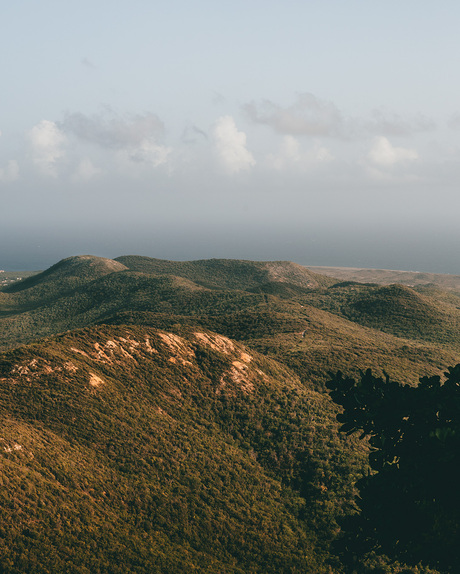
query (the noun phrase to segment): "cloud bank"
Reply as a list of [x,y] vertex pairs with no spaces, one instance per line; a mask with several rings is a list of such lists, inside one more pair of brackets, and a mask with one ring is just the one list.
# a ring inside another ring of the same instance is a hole
[[[96,113],[68,112],[59,120],[42,119],[26,132],[22,142],[8,145],[7,137],[1,136],[4,156],[0,156],[0,180],[4,189],[16,180],[33,183],[37,173],[55,180],[55,185],[76,184],[96,192],[114,185],[127,185],[131,179],[140,188],[154,190],[167,187],[166,181],[174,179],[176,188],[189,187],[197,190],[232,181],[221,177],[245,173],[247,182],[257,191],[275,176],[294,186],[311,189],[342,189],[384,181],[390,185],[412,181],[460,181],[460,146],[435,140],[441,128],[422,114],[401,115],[381,108],[359,118],[348,117],[332,103],[305,92],[293,104],[284,107],[268,100],[244,105],[242,113],[221,115],[203,131],[191,118],[168,130],[158,115],[152,112],[136,113],[117,113],[107,107]],[[459,116],[451,115],[444,128],[456,128],[460,123]]]

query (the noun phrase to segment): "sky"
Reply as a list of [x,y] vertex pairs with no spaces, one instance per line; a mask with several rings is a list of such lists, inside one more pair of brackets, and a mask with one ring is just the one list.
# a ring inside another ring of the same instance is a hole
[[283,0],[233,0],[229,3],[204,0],[65,0],[18,0],[1,8],[0,65],[0,268],[7,270],[43,269],[70,255],[89,254],[112,258],[130,254],[177,260],[216,258],[295,261],[304,265],[367,267],[460,274],[460,34],[460,3],[450,0],[386,0]]

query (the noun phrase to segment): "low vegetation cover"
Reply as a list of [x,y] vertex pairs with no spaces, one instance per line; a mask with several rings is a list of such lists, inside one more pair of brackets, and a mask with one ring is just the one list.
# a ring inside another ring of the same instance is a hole
[[355,494],[373,467],[367,456],[376,445],[338,432],[341,401],[331,401],[326,386],[331,371],[342,370],[358,381],[362,367],[400,381],[401,393],[410,393],[419,377],[436,377],[447,365],[459,363],[459,292],[426,286],[385,286],[336,280],[291,263],[214,260],[182,263],[132,256],[112,260],[84,255],[63,260],[44,272],[0,290],[0,393],[1,432],[0,572],[222,572],[409,573],[448,572],[450,565],[423,554],[394,552],[390,544],[364,544],[351,562],[343,548],[348,526],[367,519]]

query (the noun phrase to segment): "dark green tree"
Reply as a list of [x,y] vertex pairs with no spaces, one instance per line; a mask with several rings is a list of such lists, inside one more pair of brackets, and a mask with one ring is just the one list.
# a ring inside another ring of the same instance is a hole
[[410,564],[422,563],[450,572],[460,572],[460,364],[447,369],[444,383],[439,376],[422,377],[417,387],[402,385],[389,379],[375,376],[368,370],[357,380],[345,376],[340,371],[327,383],[332,400],[343,407],[343,412],[336,417],[341,424],[340,430],[348,434],[361,431],[360,439],[368,439],[370,447],[369,460],[370,472],[357,482],[359,494],[356,498],[358,512],[344,520],[340,537],[337,542],[338,551],[346,561],[374,550]]

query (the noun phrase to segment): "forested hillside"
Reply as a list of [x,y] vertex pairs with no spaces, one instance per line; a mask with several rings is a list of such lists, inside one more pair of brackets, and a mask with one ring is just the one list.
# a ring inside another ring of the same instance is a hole
[[351,494],[347,472],[361,473],[363,462],[358,446],[337,436],[333,407],[325,397],[307,389],[285,368],[224,337],[204,331],[165,332],[141,327],[99,327],[74,332],[4,354],[0,363],[2,434],[2,466],[0,564],[1,572],[18,572],[33,565],[36,572],[75,572],[98,571],[129,572],[181,572],[189,568],[205,572],[328,572],[323,544],[332,535],[336,517],[343,513]]
[[[346,572],[329,546],[339,531],[340,517],[354,513],[354,482],[367,472],[367,443],[337,433],[336,409],[325,388],[330,372],[341,370],[354,374],[367,367],[413,386],[421,376],[439,374],[446,366],[460,362],[460,298],[456,291],[424,286],[381,285],[344,282],[312,272],[294,263],[215,260],[182,263],[132,256],[112,260],[85,256],[69,258],[42,272],[0,290],[0,380],[2,492],[0,570],[7,572],[184,572]],[[383,556],[370,555],[356,564],[356,572],[432,572],[427,568],[392,564]]]

